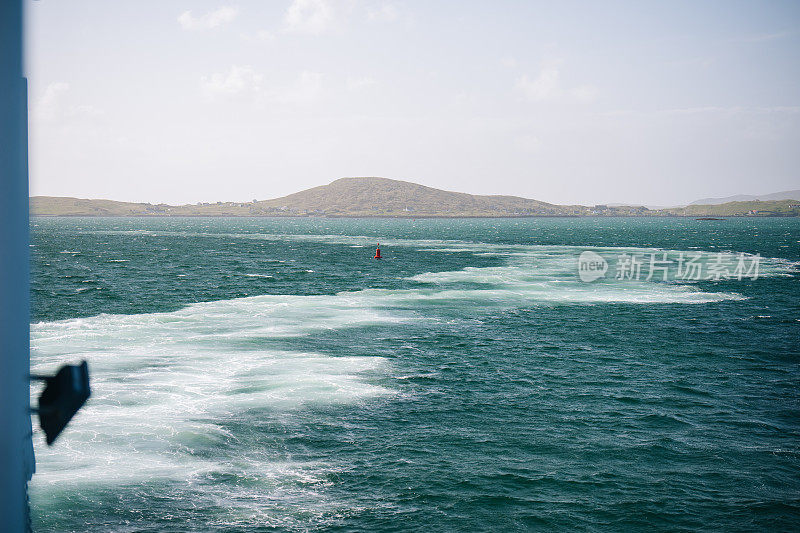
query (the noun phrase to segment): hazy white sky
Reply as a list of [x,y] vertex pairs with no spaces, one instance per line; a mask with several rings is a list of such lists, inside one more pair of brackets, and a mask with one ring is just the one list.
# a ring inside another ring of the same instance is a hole
[[615,2],[304,0],[262,1],[108,0],[40,0],[27,3],[32,194],[175,203],[272,198],[348,176],[382,176],[477,194],[513,194],[551,202],[589,204],[619,202],[672,205],[710,196],[772,192],[800,187],[800,2],[755,1]]

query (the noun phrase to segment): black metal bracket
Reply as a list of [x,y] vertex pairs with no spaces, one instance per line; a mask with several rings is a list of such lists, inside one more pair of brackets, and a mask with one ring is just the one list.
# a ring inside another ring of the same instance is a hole
[[80,365],[63,365],[54,376],[31,375],[29,379],[45,381],[46,385],[38,400],[38,407],[30,411],[39,415],[40,425],[45,434],[47,444],[51,446],[56,439],[77,412],[91,395],[87,362],[83,361]]

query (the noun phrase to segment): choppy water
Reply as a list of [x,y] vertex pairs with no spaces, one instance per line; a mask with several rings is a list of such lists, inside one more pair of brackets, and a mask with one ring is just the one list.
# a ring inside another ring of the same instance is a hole
[[[29,489],[36,531],[219,531],[272,530],[421,531],[557,529],[792,530],[800,523],[800,221],[793,219],[701,221],[674,219],[379,220],[272,219],[38,219],[33,219],[33,369],[45,373],[64,363],[88,359],[93,377],[93,397],[51,449],[36,435],[38,471]],[[578,279],[577,256],[588,248],[603,254],[701,252],[706,263],[719,251],[762,255],[759,279],[664,283],[607,278],[587,285]],[[382,242],[383,262],[370,260],[376,240]]]

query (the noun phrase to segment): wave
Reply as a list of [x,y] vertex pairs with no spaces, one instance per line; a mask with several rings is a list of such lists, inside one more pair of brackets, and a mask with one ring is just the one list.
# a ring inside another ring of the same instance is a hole
[[396,395],[396,391],[376,383],[376,378],[387,373],[388,359],[372,356],[332,356],[312,351],[303,352],[270,348],[267,340],[339,328],[400,322],[404,318],[365,305],[365,298],[345,296],[265,296],[194,304],[175,312],[132,315],[107,315],[32,324],[32,372],[49,373],[68,360],[88,359],[93,377],[93,397],[72,423],[55,451],[43,445],[42,435],[36,434],[38,472],[33,481],[34,491],[58,491],[65,485],[84,484],[112,486],[163,479],[190,482],[223,471],[226,475],[280,478],[282,483],[306,483],[323,475],[319,470],[329,466],[251,457],[228,463],[224,460],[191,453],[233,440],[226,422],[246,417],[252,410],[268,412],[272,416],[326,406],[360,403],[369,399]]
[[[636,254],[649,257],[651,253],[660,254],[667,252],[672,258],[682,254],[688,259],[699,255],[699,261],[704,264],[714,261],[719,254],[729,257],[738,256],[739,252],[732,250],[703,250],[698,247],[691,247],[687,250],[668,249],[655,247],[617,246],[590,246],[534,244],[491,243],[453,239],[409,239],[368,236],[362,235],[318,234],[232,233],[166,231],[146,230],[81,230],[79,234],[106,235],[134,235],[166,237],[183,237],[261,240],[277,242],[313,242],[354,247],[374,246],[378,241],[385,247],[407,247],[414,248],[418,251],[455,253],[460,252],[472,253],[478,256],[493,256],[502,257],[525,256],[552,253],[567,255],[575,260],[581,252],[588,250],[597,252],[607,257],[623,254]],[[800,262],[783,258],[761,257],[761,265],[760,276],[789,276],[800,273]],[[753,258],[753,254],[744,254],[749,261]],[[81,253],[65,251],[64,253]]]
[[[577,257],[579,253],[571,247],[542,247],[527,253],[516,253],[509,258],[506,265],[494,267],[468,267],[460,271],[429,272],[413,276],[408,280],[442,287],[441,296],[456,297],[460,294],[468,298],[470,294],[490,296],[494,300],[517,304],[542,302],[557,303],[623,303],[640,304],[663,303],[680,303],[695,304],[744,299],[740,294],[729,292],[707,292],[696,289],[692,285],[641,280],[620,280],[609,278],[590,283],[581,282],[577,274]],[[607,249],[613,253],[644,253],[644,249]],[[464,284],[478,285],[485,288],[463,291]]]
[[546,303],[677,303],[694,304],[742,298],[736,294],[703,292],[684,285],[647,282],[580,283],[571,273],[574,263],[570,255],[550,250],[546,253],[516,257],[512,265],[420,274],[409,279],[428,286],[401,290],[373,289],[320,296],[268,295],[193,304],[175,312],[132,315],[105,315],[33,324],[31,330],[33,372],[50,373],[66,359],[88,359],[96,380],[91,405],[69,429],[70,437],[58,453],[40,452],[41,473],[36,482],[44,485],[82,479],[122,482],[141,478],[190,476],[217,466],[213,461],[170,459],[176,438],[225,438],[225,428],[216,421],[256,408],[284,411],[331,404],[347,405],[398,393],[376,382],[392,368],[387,359],[374,356],[336,357],[314,352],[299,352],[271,348],[269,341],[355,327],[395,325],[430,319],[431,307],[456,302],[465,312],[486,306],[517,307]]
[[[382,246],[469,253],[500,258],[504,265],[420,274],[408,278],[410,289],[370,289],[327,295],[267,295],[192,304],[175,312],[132,315],[105,315],[32,324],[31,331],[33,372],[49,373],[68,360],[87,359],[92,369],[94,395],[54,450],[46,447],[37,433],[38,472],[31,485],[34,493],[57,491],[63,486],[87,485],[112,487],[161,479],[203,488],[184,498],[188,501],[202,493],[221,500],[230,500],[231,484],[218,487],[207,482],[217,476],[247,479],[253,484],[241,483],[241,501],[229,501],[231,509],[245,502],[267,501],[279,491],[305,491],[312,496],[339,467],[335,462],[298,461],[266,447],[258,454],[226,455],[241,435],[231,430],[231,424],[263,412],[263,418],[291,420],[293,414],[319,408],[358,406],[401,394],[397,389],[403,381],[435,379],[435,373],[397,372],[391,359],[367,355],[334,356],[312,350],[300,351],[275,347],[282,340],[351,328],[413,324],[429,320],[440,309],[472,318],[476,309],[543,305],[662,304],[702,304],[744,298],[733,292],[707,292],[688,284],[606,279],[584,284],[577,277],[577,258],[584,247],[474,243],[464,241],[381,239]],[[243,238],[320,241],[351,246],[372,246],[375,237],[237,234]],[[777,260],[767,260],[767,271],[781,276],[792,266]],[[649,248],[592,248],[607,253],[651,253]],[[304,498],[292,496],[286,506],[301,505]],[[388,386],[386,376],[397,377]]]

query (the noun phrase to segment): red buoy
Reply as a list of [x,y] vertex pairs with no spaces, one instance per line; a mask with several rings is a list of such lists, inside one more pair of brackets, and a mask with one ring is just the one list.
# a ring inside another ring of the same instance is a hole
[[374,258],[375,259],[382,259],[379,242],[378,245]]

